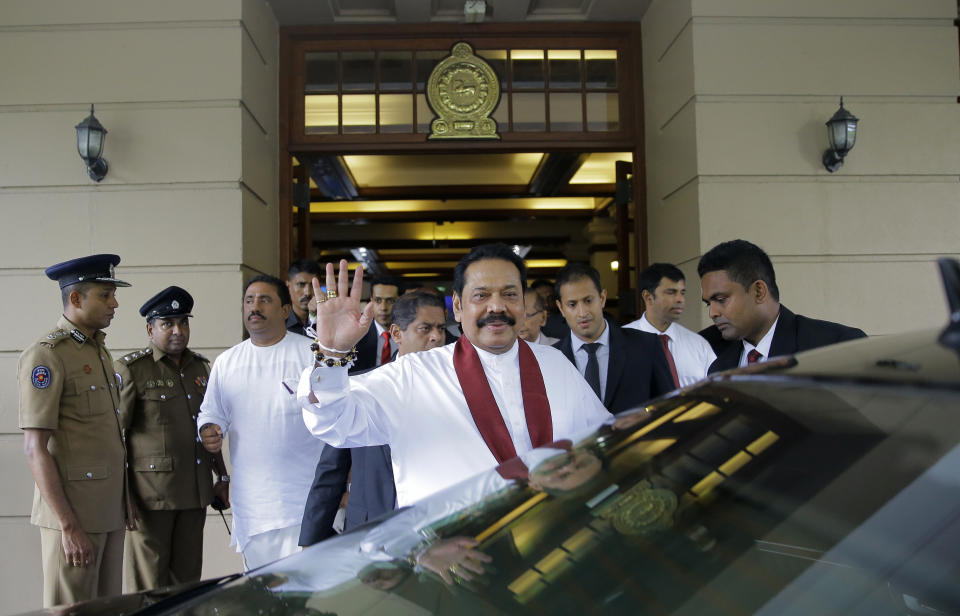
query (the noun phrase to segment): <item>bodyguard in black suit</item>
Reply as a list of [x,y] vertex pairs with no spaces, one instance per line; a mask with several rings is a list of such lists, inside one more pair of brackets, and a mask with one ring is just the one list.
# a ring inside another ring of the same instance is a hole
[[[348,493],[344,529],[349,530],[394,509],[396,502],[396,492],[389,445],[340,449],[327,445],[322,452],[304,510],[299,545],[309,546],[334,534],[332,526],[343,497]],[[392,308],[390,330],[392,339],[398,343],[398,356],[444,345],[446,331],[443,299],[436,295],[426,292],[414,292],[402,296]],[[367,370],[351,370],[350,374],[358,374]]]
[[649,400],[673,390],[673,379],[659,340],[655,335],[630,329],[623,329],[603,317],[606,292],[601,286],[598,272],[589,265],[573,263],[560,270],[556,283],[557,303],[571,331],[553,346],[562,352],[576,365],[610,412],[617,413],[640,406]]
[[710,317],[724,339],[731,342],[718,356],[709,369],[709,373],[737,367],[778,356],[791,354],[865,336],[862,330],[834,323],[796,315],[779,302],[779,293],[772,264],[766,253],[757,246],[744,240],[734,240],[717,245],[702,257],[698,266],[701,283],[703,301],[707,304]]

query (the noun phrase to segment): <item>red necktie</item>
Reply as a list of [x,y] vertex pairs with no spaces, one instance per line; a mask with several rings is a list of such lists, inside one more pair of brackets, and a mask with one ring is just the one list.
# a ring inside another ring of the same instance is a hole
[[390,362],[391,358],[391,353],[390,336],[389,331],[385,331],[380,335],[383,339],[383,347],[381,351],[380,358],[380,365],[382,365]]
[[748,352],[747,359],[748,365],[753,364],[757,362],[764,356],[755,349]]
[[[456,343],[453,358],[454,367],[471,415],[484,441],[499,464],[517,455],[510,435],[486,377],[477,351],[465,336],[461,336]],[[528,432],[534,448],[551,442],[553,438],[551,412],[541,371],[534,355],[525,341],[518,339],[519,364],[522,399]]]
[[680,386],[678,375],[674,360],[668,346],[669,336],[665,334],[660,334],[659,337],[668,363],[675,387],[679,388]]

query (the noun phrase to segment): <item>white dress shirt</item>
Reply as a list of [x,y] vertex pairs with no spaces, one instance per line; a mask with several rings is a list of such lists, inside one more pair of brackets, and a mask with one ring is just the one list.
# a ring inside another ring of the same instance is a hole
[[[384,345],[383,332],[388,330],[378,323],[380,322],[374,321],[378,338],[377,345],[376,366],[381,366],[381,359]],[[390,354],[391,358],[398,350],[398,345],[391,335],[390,338],[390,348],[391,346]]]
[[218,425],[229,440],[230,460],[232,468],[230,494],[233,528],[230,543],[242,552],[250,537],[258,534],[299,524],[323,444],[312,436],[303,423],[300,406],[295,396],[283,384],[295,391],[301,371],[315,362],[309,339],[289,331],[279,343],[266,347],[254,346],[249,339],[223,352],[213,364],[198,420],[198,427],[210,423]]
[[758,343],[755,347],[745,339],[742,340],[743,345],[743,349],[740,356],[739,367],[744,367],[748,365],[748,356],[750,352],[755,349],[761,356],[758,361],[758,363],[766,361],[770,359],[769,355],[775,331],[779,320],[779,315],[768,331]]
[[[314,435],[335,447],[358,447],[390,444],[398,505],[402,507],[497,465],[473,420],[453,365],[454,343],[439,348],[404,355],[376,370],[348,378],[346,368],[320,367],[304,371],[298,390],[298,397],[303,407],[303,420]],[[541,345],[529,345],[540,367],[551,411],[554,439],[567,438],[611,417],[561,351]],[[510,351],[496,355],[477,349],[483,369],[518,455],[532,449],[523,407],[520,385],[518,347],[516,342]],[[311,391],[319,403],[309,402]]]
[[677,371],[680,388],[697,382],[705,378],[709,367],[716,358],[715,354],[707,341],[697,333],[675,322],[671,323],[665,331],[661,332],[649,322],[644,311],[641,318],[624,326],[657,335],[665,335],[669,336],[668,347],[673,358]]
[[[600,343],[601,346],[596,349],[596,355],[599,367],[600,400],[604,400],[605,398],[609,358],[610,354],[609,341],[610,324],[605,321],[604,329],[601,335],[595,342]],[[585,378],[585,372],[587,363],[589,359],[589,354],[582,348],[584,344],[589,344],[578,338],[571,330],[571,344],[577,368],[582,376]]]

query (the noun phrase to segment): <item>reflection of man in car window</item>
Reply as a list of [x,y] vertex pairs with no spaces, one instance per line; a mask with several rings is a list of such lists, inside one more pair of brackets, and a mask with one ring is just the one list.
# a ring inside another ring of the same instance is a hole
[[543,461],[530,472],[528,479],[528,483],[533,489],[555,495],[563,494],[579,488],[597,475],[602,467],[602,462],[595,454],[583,449],[575,449]]

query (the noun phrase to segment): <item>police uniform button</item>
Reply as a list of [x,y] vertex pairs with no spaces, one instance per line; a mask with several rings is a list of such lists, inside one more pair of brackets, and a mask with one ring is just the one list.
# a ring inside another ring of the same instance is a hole
[[193,415],[191,416],[194,421],[198,420],[197,419],[197,416],[195,415]]
[[88,478],[92,478],[93,477],[93,473],[92,472],[88,472],[84,475]]
[[198,465],[202,464],[201,463],[201,459],[196,459],[197,466]]
[[193,399],[192,398],[191,394],[187,394],[187,398],[189,399]]
[[96,390],[96,386],[95,385],[91,385],[90,388],[92,390]]
[[181,372],[180,374],[181,378],[184,378],[185,376],[185,374]]
[[155,470],[156,467],[155,464],[150,464],[149,467],[151,470]]
[[119,414],[120,414],[120,410],[118,409],[116,409],[116,413]]
[[160,398],[161,400],[165,400],[166,398],[164,394],[161,394]]

